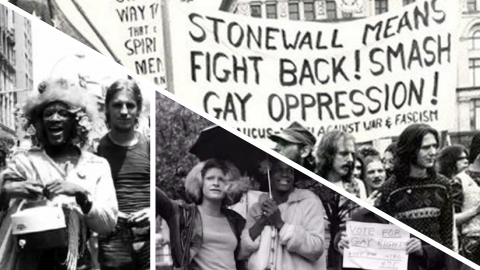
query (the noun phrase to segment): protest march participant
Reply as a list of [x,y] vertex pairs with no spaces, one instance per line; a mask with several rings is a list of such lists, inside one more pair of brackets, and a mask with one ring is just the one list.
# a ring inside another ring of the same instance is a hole
[[111,171],[116,191],[120,214],[115,232],[109,235],[99,235],[99,260],[102,270],[119,269],[150,269],[150,224],[149,220],[150,212],[150,156],[149,141],[139,132],[135,130],[142,107],[142,94],[137,84],[131,80],[117,80],[107,90],[105,102],[106,121],[110,131],[101,139],[98,147],[97,154],[107,159],[111,167]]
[[399,137],[396,154],[396,159],[393,174],[379,189],[380,197],[377,201],[377,207],[386,213],[449,248],[453,249],[453,206],[450,183],[446,177],[436,172],[434,167],[438,144],[438,132],[427,124],[412,124],[405,129]]
[[[106,234],[112,231],[116,222],[118,209],[115,191],[108,162],[104,159],[81,149],[87,138],[92,123],[95,119],[96,103],[85,91],[63,79],[46,81],[40,84],[38,90],[29,97],[23,109],[26,120],[22,121],[23,127],[32,138],[36,146],[25,152],[18,152],[0,175],[0,240],[0,270],[22,270],[59,269],[76,270],[81,251],[86,247],[87,235],[86,231],[90,230],[99,233]],[[43,249],[40,245],[22,250],[12,235],[12,215],[22,208],[35,207],[43,204],[61,206],[65,214],[69,241],[66,248]]]
[[353,177],[354,162],[356,157],[355,140],[353,136],[342,131],[335,130],[325,134],[322,138],[317,148],[316,155],[316,173],[322,177],[350,193],[362,199],[366,199],[366,191],[363,182]]
[[371,195],[383,184],[386,179],[386,175],[385,171],[384,166],[381,160],[380,153],[373,146],[369,145],[365,145],[358,148],[357,158],[362,160],[362,173],[363,177],[359,178],[364,182],[366,189],[367,196],[372,196],[371,200],[375,200],[377,196]]
[[475,160],[480,153],[480,132],[478,133],[476,133],[472,138],[469,149],[469,156],[468,158],[469,164],[473,164]]
[[[407,269],[409,270],[432,269],[440,269],[444,264],[441,256],[443,252],[440,251],[434,247],[424,243],[417,238],[411,236],[406,245],[406,253],[409,254]],[[360,222],[384,224],[389,224],[388,221],[365,208],[361,208],[354,213],[351,220]],[[349,248],[350,242],[346,232],[345,231],[338,233],[335,237],[335,247],[343,256],[345,249]]]
[[465,171],[455,176],[452,186],[453,192],[453,198],[455,210],[455,219],[458,230],[459,253],[478,264],[480,263],[480,158],[478,157]]
[[393,174],[394,160],[395,162],[396,153],[396,149],[397,145],[395,142],[388,145],[384,152],[384,155],[382,161],[383,162],[386,173],[386,179],[391,178],[389,177]]
[[231,163],[215,159],[209,159],[197,164],[188,174],[185,181],[185,191],[194,203],[188,204],[183,201],[175,201],[171,199],[160,189],[156,188],[156,214],[163,218],[167,223],[170,231],[170,240],[174,269],[198,269],[202,270],[217,269],[230,270],[234,269],[241,270],[245,269],[244,262],[238,259],[240,248],[240,236],[245,224],[244,218],[236,212],[226,207],[235,203],[248,188],[248,180],[240,176],[239,170]]
[[364,181],[366,188],[367,196],[370,196],[377,190],[382,186],[386,179],[386,175],[385,170],[383,164],[379,155],[370,155],[363,158],[364,162],[364,168],[365,174]]
[[[247,223],[242,234],[242,256],[251,257],[253,253],[262,252],[266,249],[260,249],[263,241],[274,241],[272,248],[268,245],[267,253],[272,250],[272,254],[255,254],[260,259],[271,260],[277,270],[287,269],[318,270],[326,270],[325,252],[325,244],[324,209],[321,200],[310,190],[294,188],[294,169],[280,161],[276,160],[267,170],[271,167],[271,198],[266,194],[262,195],[257,203],[252,206],[248,212]],[[268,225],[273,226],[278,233],[276,241],[271,239],[271,235],[262,238],[262,233]],[[249,261],[248,270],[260,269],[258,262]]]
[[438,173],[439,173],[445,176],[450,180],[452,180],[458,174],[462,172],[467,168],[469,164],[468,159],[469,154],[467,149],[463,146],[459,145],[454,145],[450,146],[447,146],[440,150],[439,155],[438,153],[436,165]]
[[355,158],[354,166],[353,175],[356,179],[363,180],[364,178],[364,162],[362,158],[358,155]]
[[307,129],[297,122],[293,122],[288,128],[284,129],[277,134],[273,134],[269,136],[269,139],[276,143],[274,150],[306,168],[310,170],[314,170],[314,163],[312,155],[313,148],[316,142],[315,136]]

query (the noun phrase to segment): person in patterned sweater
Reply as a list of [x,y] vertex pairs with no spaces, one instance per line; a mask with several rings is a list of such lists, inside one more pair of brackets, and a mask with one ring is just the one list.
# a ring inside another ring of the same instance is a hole
[[449,248],[453,249],[453,204],[450,185],[446,177],[435,172],[434,168],[438,145],[438,132],[427,124],[414,124],[407,127],[402,133],[399,138],[393,174],[379,190],[380,196],[375,205],[381,210],[438,242]]

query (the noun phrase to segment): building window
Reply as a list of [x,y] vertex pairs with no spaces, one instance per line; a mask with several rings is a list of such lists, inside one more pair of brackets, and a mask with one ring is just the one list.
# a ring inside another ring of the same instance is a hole
[[289,12],[289,16],[290,20],[299,20],[300,18],[299,7],[299,3],[297,2],[289,2],[288,7]]
[[375,0],[375,14],[380,14],[384,13],[388,11],[388,1],[386,0]]
[[466,3],[467,11],[470,12],[477,11],[477,5],[476,1],[478,0],[467,0]]
[[470,43],[469,49],[471,50],[475,50],[480,49],[480,29],[476,30],[475,30],[470,38],[471,42]]
[[347,19],[351,19],[352,17],[352,13],[350,12],[342,12],[342,18]]
[[337,19],[337,11],[336,4],[335,0],[326,0],[326,7],[327,19]]
[[304,17],[306,21],[311,21],[315,20],[315,15],[314,2],[312,1],[307,1],[303,3],[304,11]]
[[479,86],[480,84],[480,58],[473,58],[469,59],[469,67],[471,78],[472,86]]
[[474,99],[476,100],[472,100],[473,104],[473,116],[471,120],[471,126],[472,130],[475,130],[480,129],[480,100],[478,99]]
[[405,5],[403,6],[408,5],[415,2],[415,0],[403,0],[403,5]]
[[275,3],[267,3],[266,6],[266,14],[267,18],[276,19],[277,17],[277,4]]
[[250,4],[250,8],[251,16],[254,17],[260,18],[262,17],[261,4],[259,3],[252,3]]

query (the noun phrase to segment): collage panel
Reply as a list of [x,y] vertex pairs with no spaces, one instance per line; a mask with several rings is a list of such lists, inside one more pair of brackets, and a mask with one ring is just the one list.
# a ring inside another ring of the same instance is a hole
[[[9,5],[13,4],[176,95],[190,107],[203,111],[312,172],[302,172],[351,200],[405,229],[404,225],[410,226],[428,244],[438,243],[477,264],[480,260],[478,238],[478,167],[477,74],[476,70],[478,17],[477,0],[454,1],[432,0],[402,1],[398,0],[352,1],[329,0],[255,1],[248,0],[104,1],[95,4],[86,0],[13,0]],[[159,235],[156,247],[164,250],[166,262],[175,262],[174,254],[161,239],[167,234]],[[176,179],[190,170],[180,165]],[[309,189],[311,185],[300,182],[299,188]],[[176,191],[183,195],[183,188],[176,186]],[[245,173],[241,165],[237,165],[240,172]],[[171,199],[178,196],[167,192]],[[157,179],[161,170],[157,164]]]
[[342,195],[271,155],[259,149],[221,127],[216,125],[165,96],[157,93],[156,104],[156,164],[156,213],[157,217],[156,236],[156,269],[384,269],[474,269],[428,243]]
[[[475,174],[475,155],[468,160],[470,152],[478,154],[474,140],[476,134],[475,115],[472,108],[476,94],[472,66],[467,64],[476,53],[465,34],[474,24],[476,13],[455,1],[358,1],[354,4],[333,2],[333,7],[342,11],[342,16],[331,18],[332,3],[322,6],[321,1],[256,2],[246,1],[223,2],[222,9],[235,14],[212,10],[195,3],[185,4],[173,1],[165,3],[170,30],[165,37],[166,61],[172,71],[168,76],[168,89],[180,98],[289,158],[328,181],[326,185],[343,194],[347,192],[380,210],[434,241],[476,263],[480,261],[475,221],[478,216]],[[316,4],[314,15],[304,12]]]
[[0,235],[0,270],[31,270],[142,269],[150,269],[150,257],[151,177],[150,123],[155,87],[152,83],[134,80],[126,69],[82,44],[38,20],[25,17],[7,5],[0,4]]

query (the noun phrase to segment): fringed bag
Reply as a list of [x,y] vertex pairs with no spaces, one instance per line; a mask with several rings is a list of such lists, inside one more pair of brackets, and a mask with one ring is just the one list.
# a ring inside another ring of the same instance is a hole
[[86,247],[87,237],[87,229],[83,219],[83,215],[76,205],[69,204],[65,204],[61,206],[46,206],[46,202],[35,202],[31,208],[23,209],[23,202],[19,207],[17,213],[12,215],[12,234],[16,236],[19,247],[24,250],[68,249],[67,257],[64,263],[68,270],[76,270],[78,260],[82,255]]

